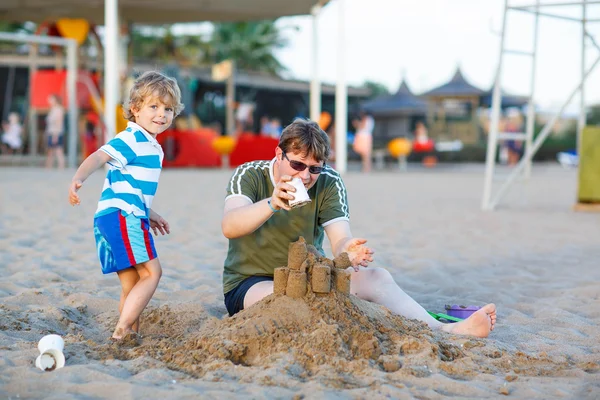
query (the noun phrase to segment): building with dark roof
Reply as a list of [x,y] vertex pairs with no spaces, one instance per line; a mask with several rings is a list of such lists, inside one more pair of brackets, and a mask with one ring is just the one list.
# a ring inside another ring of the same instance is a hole
[[485,91],[469,83],[463,75],[459,67],[449,82],[428,91],[421,95],[428,100],[427,120],[430,137],[435,140],[460,140],[466,144],[476,144],[480,139],[480,133],[477,115],[481,96],[485,94]]
[[398,137],[410,137],[415,125],[416,121],[424,119],[427,112],[427,102],[412,92],[404,80],[395,94],[377,97],[362,104],[362,108],[373,116],[375,120],[375,126],[373,135],[375,143],[382,142],[386,143],[393,138]]

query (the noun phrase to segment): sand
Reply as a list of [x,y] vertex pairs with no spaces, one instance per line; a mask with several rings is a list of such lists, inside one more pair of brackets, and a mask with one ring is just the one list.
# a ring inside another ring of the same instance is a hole
[[[532,181],[518,183],[496,212],[479,211],[484,171],[481,165],[443,166],[429,171],[411,165],[408,173],[387,170],[365,175],[352,171],[345,175],[354,235],[367,238],[376,252],[374,266],[386,267],[405,290],[429,310],[443,312],[445,304],[481,305],[492,301],[499,307],[496,328],[488,339],[472,339],[431,331],[423,324],[396,316],[382,307],[336,292],[297,299],[274,295],[232,318],[227,317],[221,288],[222,266],[228,243],[219,230],[224,190],[231,171],[213,170],[164,170],[154,208],[170,222],[172,235],[155,239],[164,272],[157,292],[141,319],[142,340],[117,345],[108,340],[118,317],[119,282],[115,275],[102,276],[95,253],[91,221],[104,176],[98,172],[82,188],[82,206],[73,208],[67,204],[67,187],[73,171],[46,171],[38,168],[0,168],[0,396],[4,398],[332,398],[496,398],[505,396],[532,399],[563,398],[591,399],[600,397],[600,273],[599,260],[600,214],[571,212],[576,190],[576,172],[553,165],[536,165]],[[59,333],[65,340],[66,368],[45,373],[34,367],[38,340],[47,333]]]

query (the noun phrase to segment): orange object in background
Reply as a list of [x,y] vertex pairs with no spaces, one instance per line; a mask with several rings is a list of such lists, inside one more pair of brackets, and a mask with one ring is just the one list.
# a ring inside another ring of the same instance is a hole
[[408,156],[412,149],[412,142],[405,138],[396,138],[391,140],[388,144],[388,152],[395,158]]
[[228,136],[221,136],[214,138],[211,144],[214,150],[220,155],[229,155],[234,149],[236,144],[236,140],[232,137]]
[[422,162],[423,166],[428,167],[434,167],[437,165],[437,161],[438,161],[436,156],[427,156],[423,158]]
[[330,113],[326,111],[323,111],[320,115],[319,119],[318,124],[321,129],[325,131],[329,128],[332,121],[332,117]]
[[82,45],[85,41],[87,37],[90,27],[89,23],[86,19],[82,19],[60,18],[56,23],[56,28],[62,37],[67,38],[73,39],[77,41],[78,45]]

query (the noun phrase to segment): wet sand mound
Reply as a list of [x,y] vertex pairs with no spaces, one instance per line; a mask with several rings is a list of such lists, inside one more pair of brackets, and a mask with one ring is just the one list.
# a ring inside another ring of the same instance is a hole
[[[423,365],[430,365],[442,360],[449,361],[463,356],[459,346],[441,342],[426,325],[391,314],[387,309],[351,296],[332,291],[327,295],[307,294],[304,298],[296,299],[285,296],[271,295],[255,305],[231,318],[207,321],[197,333],[172,337],[144,337],[140,346],[134,348],[111,346],[107,351],[117,358],[128,359],[149,355],[166,363],[168,367],[197,377],[217,368],[223,368],[223,362],[235,365],[260,367],[293,368],[301,375],[309,376],[321,372],[325,368],[336,374],[364,371],[374,367],[385,372],[395,372],[407,364],[409,373],[422,375]],[[427,375],[431,371],[425,367]]]
[[[555,374],[557,370],[573,368],[569,362],[553,360],[543,353],[536,357],[499,348],[489,341],[455,336],[433,331],[424,323],[403,318],[376,304],[364,301],[350,294],[350,261],[346,252],[332,260],[321,256],[315,248],[300,238],[297,242],[291,243],[287,266],[276,269],[273,294],[231,318],[208,320],[195,331],[189,330],[189,321],[183,323],[168,308],[152,310],[144,321],[152,338],[145,338],[142,342],[128,341],[110,347],[108,351],[123,359],[148,355],[165,363],[170,368],[198,377],[215,370],[238,366],[273,368],[289,371],[301,378],[326,373],[339,386],[353,386],[339,377],[350,372],[362,375],[382,371],[425,377],[435,372],[462,379],[469,379],[479,372],[496,373],[514,372],[528,375],[543,376]],[[157,332],[151,327],[161,327]]]

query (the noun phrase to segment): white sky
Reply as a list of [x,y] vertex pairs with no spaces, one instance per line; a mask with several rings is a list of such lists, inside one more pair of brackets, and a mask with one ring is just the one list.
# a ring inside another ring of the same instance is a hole
[[[360,85],[366,80],[383,83],[392,91],[396,90],[403,74],[413,92],[420,93],[447,82],[453,75],[458,64],[469,82],[483,89],[491,88],[498,61],[504,0],[343,0],[345,15],[345,74],[349,84]],[[547,110],[559,108],[579,82],[581,72],[581,23],[540,16],[536,88],[535,101],[541,108]],[[278,57],[289,69],[289,77],[307,80],[311,77],[311,41],[312,33],[311,16],[279,19],[280,26],[296,25],[300,29],[286,31],[290,41],[289,47],[278,52]],[[319,67],[321,80],[335,83],[337,72],[338,14],[338,0],[334,0],[323,9],[319,18]],[[525,50],[532,50],[534,15],[516,11],[508,11],[506,48]],[[503,88],[518,94],[529,94],[531,57],[509,55],[504,58]],[[600,65],[591,74],[586,84],[586,104],[600,103]],[[577,17],[581,16],[581,6],[544,7],[542,11]],[[588,41],[586,56],[588,69],[600,54],[599,50]],[[588,30],[600,46],[600,22],[588,23]],[[600,19],[600,4],[588,5],[588,18]],[[571,112],[578,109],[580,97],[576,96],[569,108]],[[533,4],[536,0],[512,0],[510,4]],[[560,0],[542,0],[543,4]]]

